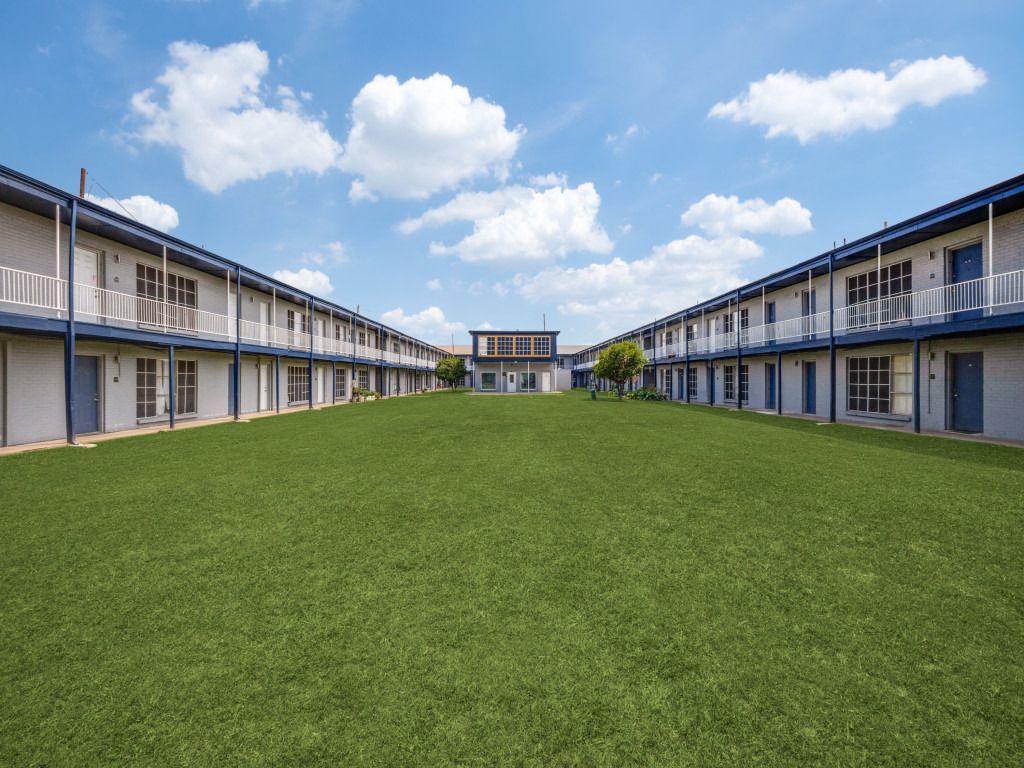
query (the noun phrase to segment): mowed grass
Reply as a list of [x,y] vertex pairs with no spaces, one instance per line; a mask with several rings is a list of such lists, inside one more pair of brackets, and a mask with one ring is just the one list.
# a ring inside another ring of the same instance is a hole
[[1020,765],[1024,757],[1024,450],[672,404],[591,400],[575,394],[513,397],[436,394],[113,441],[90,450],[62,449],[0,458],[0,765],[323,766]]

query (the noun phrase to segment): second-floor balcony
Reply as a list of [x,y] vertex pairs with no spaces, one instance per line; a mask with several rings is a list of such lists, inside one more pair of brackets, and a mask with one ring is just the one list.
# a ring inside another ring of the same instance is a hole
[[[700,355],[739,349],[755,349],[802,341],[827,340],[831,333],[844,339],[860,332],[911,325],[931,325],[986,317],[996,312],[1024,310],[1024,270],[1017,270],[935,288],[872,300],[836,309],[831,314],[826,311],[732,331],[696,337],[682,342],[645,349],[644,353],[649,362],[680,358],[687,354]],[[593,368],[594,361],[574,364],[574,371]]]
[[[76,283],[74,291],[75,317],[77,321],[152,332],[234,343],[236,339],[236,317],[173,303]],[[369,360],[430,369],[435,368],[435,362],[421,356],[391,352],[355,342],[323,336],[312,336],[300,328],[289,328],[243,319],[237,322],[238,336],[243,344],[292,351],[299,354],[310,352]],[[10,308],[21,313],[66,319],[68,315],[68,282],[63,279],[0,266],[0,309]]]

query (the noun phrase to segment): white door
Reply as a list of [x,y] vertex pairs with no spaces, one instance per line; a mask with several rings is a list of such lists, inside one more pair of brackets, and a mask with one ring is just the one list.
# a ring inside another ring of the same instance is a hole
[[322,403],[326,402],[325,391],[326,376],[321,368],[315,368],[317,383],[317,402]]
[[516,393],[516,377],[515,373],[508,373],[507,376],[507,391],[510,393]]
[[269,367],[265,362],[260,362],[258,369],[258,411],[264,411],[269,409],[269,399],[270,395],[269,386]]
[[259,307],[259,342],[264,345],[267,345],[269,338],[270,310],[270,304],[266,302],[260,302]]
[[551,373],[545,370],[542,374],[542,392],[551,392]]
[[[75,248],[75,284],[94,289],[99,288],[99,253],[83,248]],[[75,291],[76,304],[76,310],[84,314],[100,316],[101,314],[98,290],[83,290]]]

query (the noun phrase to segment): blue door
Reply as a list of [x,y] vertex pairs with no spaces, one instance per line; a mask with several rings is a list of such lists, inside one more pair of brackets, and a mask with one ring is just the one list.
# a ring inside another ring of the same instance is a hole
[[706,371],[706,384],[707,386],[708,402],[713,405],[715,401],[715,370],[709,366]]
[[228,380],[228,414],[233,415],[235,411],[235,403],[236,395],[234,379],[234,372],[235,368],[234,363],[229,363]]
[[[982,244],[981,242],[951,251],[951,278],[953,283],[962,283],[981,278],[983,274]],[[976,305],[984,302],[983,285],[979,283],[959,290],[953,295],[954,307],[963,306],[968,302]],[[982,317],[983,309],[972,309],[954,313],[954,320],[963,320]]]
[[775,363],[765,364],[765,409],[774,409],[776,406],[776,367]]
[[806,361],[803,363],[804,377],[804,402],[803,413],[816,414],[816,362]]
[[950,354],[950,428],[955,431],[971,433],[983,433],[983,353],[979,352]]
[[[765,306],[765,323],[767,326],[776,322],[776,307],[775,302],[768,302]],[[769,344],[774,343],[775,329],[773,328],[768,330],[766,341]]]
[[75,431],[80,434],[86,434],[99,431],[98,358],[93,356],[83,356],[75,355]]

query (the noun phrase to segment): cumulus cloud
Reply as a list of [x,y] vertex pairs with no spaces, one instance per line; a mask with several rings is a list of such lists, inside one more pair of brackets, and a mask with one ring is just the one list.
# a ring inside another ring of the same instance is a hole
[[178,41],[169,45],[170,63],[156,81],[156,86],[134,94],[131,101],[133,113],[142,123],[135,136],[147,143],[170,147],[181,153],[186,178],[215,194],[239,182],[261,178],[273,173],[309,172],[320,174],[337,165],[341,149],[320,119],[302,114],[300,102],[289,87],[280,87],[275,93],[282,105],[280,109],[265,102],[263,80],[269,68],[268,55],[253,42],[239,42],[212,49],[199,43]]
[[443,311],[438,306],[430,306],[419,312],[408,314],[400,307],[384,312],[381,317],[385,323],[424,340],[435,342],[449,341],[452,333],[463,332],[467,329],[464,323],[447,320]]
[[428,289],[433,291],[437,291],[442,289],[442,281],[438,278],[428,279],[425,284]]
[[735,195],[727,197],[711,193],[693,205],[681,215],[682,224],[697,226],[712,235],[723,235],[733,233],[753,233],[783,235],[794,235],[812,231],[811,212],[794,199],[786,197],[770,204],[760,198],[741,200]]
[[931,108],[949,97],[972,93],[987,81],[986,73],[961,56],[942,56],[910,62],[898,61],[890,65],[890,73],[860,69],[835,70],[823,78],[814,78],[800,73],[781,71],[749,85],[746,91],[730,101],[717,103],[710,109],[709,116],[766,126],[768,139],[789,134],[803,144],[820,135],[844,136],[859,130],[876,130],[889,126],[903,109],[916,104]]
[[349,256],[345,244],[340,241],[334,241],[323,244],[320,248],[303,253],[300,260],[304,263],[311,264],[318,266],[343,264],[348,261]]
[[529,185],[535,187],[542,187],[567,186],[568,182],[567,174],[561,173],[556,173],[552,172],[547,174],[533,176],[529,177]]
[[377,196],[422,199],[466,180],[490,174],[502,180],[507,177],[507,163],[515,154],[525,130],[521,125],[510,130],[505,127],[505,111],[501,106],[470,95],[468,88],[454,83],[447,75],[436,73],[424,79],[412,78],[400,83],[396,77],[378,75],[363,87],[352,103],[352,125],[341,161],[342,169],[362,177],[351,184],[350,195],[353,199],[373,199]]
[[118,199],[87,194],[86,199],[120,214],[129,216],[139,222],[146,225],[168,233],[179,225],[179,217],[175,208],[168,204],[162,203],[147,195],[135,195],[125,198]]
[[320,296],[327,296],[334,290],[328,275],[321,271],[301,267],[298,271],[286,270],[278,270],[272,273],[273,278],[305,292]]
[[600,204],[600,197],[593,184],[588,182],[575,188],[553,187],[543,190],[522,186],[510,186],[490,192],[461,193],[447,203],[399,225],[400,231],[407,234],[425,227],[434,227],[457,221],[473,221],[473,231],[454,245],[433,242],[429,248],[434,255],[455,255],[466,262],[533,261],[562,257],[571,252],[609,253],[614,245],[597,220]]
[[524,298],[534,303],[554,303],[562,315],[579,315],[595,318],[599,329],[608,332],[626,325],[639,323],[736,287],[746,281],[741,271],[745,263],[762,256],[763,250],[755,241],[737,236],[708,239],[695,234],[654,247],[647,257],[629,261],[619,258],[578,267],[551,267],[531,276],[517,275],[512,282]]

